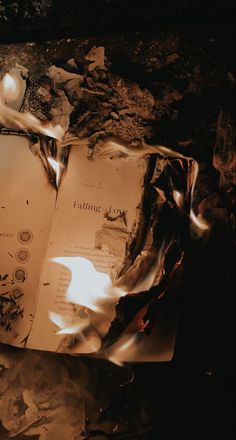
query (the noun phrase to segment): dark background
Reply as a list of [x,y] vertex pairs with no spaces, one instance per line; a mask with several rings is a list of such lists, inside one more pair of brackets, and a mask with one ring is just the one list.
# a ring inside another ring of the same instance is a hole
[[102,34],[110,34],[126,32],[155,31],[160,28],[177,26],[182,28],[186,26],[197,26],[200,33],[203,25],[211,26],[213,24],[219,28],[219,32],[224,32],[228,28],[222,23],[226,20],[234,20],[235,2],[231,0],[156,0],[131,0],[127,1],[121,0],[42,0],[0,0],[0,34],[3,41],[17,41],[31,39],[35,40],[79,36]]
[[[233,1],[176,0],[156,1],[87,0],[75,1],[0,1],[0,40],[5,43],[23,41],[43,41],[49,39],[99,37],[113,56],[113,70],[136,81],[158,94],[153,85],[157,76],[160,82],[172,84],[176,75],[171,66],[161,70],[147,71],[140,55],[135,57],[130,47],[141,40],[147,45],[144,53],[148,56],[148,43],[150,39],[163,40],[163,32],[168,42],[168,36],[177,35],[182,53],[181,68],[186,71],[200,61],[202,78],[206,77],[205,83],[200,81],[192,96],[186,95],[180,103],[179,119],[176,123],[163,116],[159,135],[172,145],[180,139],[187,139],[190,135],[194,142],[192,148],[205,164],[211,163],[216,132],[216,117],[219,110],[229,113],[234,120],[234,93],[226,83],[226,74],[234,72],[235,62],[234,52],[235,46],[234,18],[235,6]],[[216,438],[233,439],[234,363],[234,285],[233,232],[227,221],[216,221],[207,244],[196,241],[189,248],[189,275],[173,361],[167,364],[134,365],[135,383],[118,393],[114,392],[111,416],[125,417],[132,420],[144,417],[148,421],[148,412],[158,421],[151,434],[127,438],[147,439],[192,438],[211,439]],[[203,187],[199,186],[200,200],[204,192],[217,191],[217,177],[211,178],[206,170]],[[105,376],[107,371],[113,371],[114,367],[98,367],[101,383],[106,386]],[[58,57],[65,57],[68,50],[60,47]],[[88,360],[87,365],[90,372],[94,371],[94,363]],[[223,200],[226,205],[226,189],[222,188]],[[7,49],[5,45],[1,50],[5,58]],[[209,39],[214,40],[213,47],[209,43]],[[187,86],[183,82],[182,89]]]

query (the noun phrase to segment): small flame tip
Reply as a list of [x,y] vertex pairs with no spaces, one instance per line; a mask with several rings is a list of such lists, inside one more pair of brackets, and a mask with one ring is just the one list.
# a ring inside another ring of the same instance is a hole
[[209,225],[204,221],[197,217],[193,211],[194,210],[191,210],[190,215],[190,217],[192,221],[199,229],[203,231],[207,231],[209,229]]

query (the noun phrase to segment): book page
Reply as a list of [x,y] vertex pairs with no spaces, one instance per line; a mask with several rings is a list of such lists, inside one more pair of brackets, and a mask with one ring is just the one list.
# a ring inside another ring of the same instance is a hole
[[30,149],[30,141],[28,136],[6,134],[0,136],[0,277],[0,318],[1,322],[0,329],[0,341],[6,343],[18,346],[24,346],[31,326],[38,292],[39,282],[49,234],[50,226],[55,206],[56,192],[49,182],[40,159],[33,154]]
[[[142,191],[143,181],[147,163],[145,158],[140,160],[128,158],[101,159],[97,157],[92,160],[87,158],[87,147],[72,147],[69,159],[68,167],[60,187],[50,237],[39,297],[32,329],[27,346],[33,348],[57,351],[63,336],[56,334],[59,329],[49,320],[49,311],[68,317],[74,313],[74,309],[67,297],[67,292],[71,277],[70,271],[63,265],[51,260],[58,257],[65,257],[71,259],[79,256],[84,258],[82,267],[78,268],[79,276],[85,276],[86,267],[92,262],[97,272],[109,275],[111,268],[114,274],[122,263],[125,253],[125,247],[132,228],[137,217]],[[80,352],[92,352],[100,347],[95,335],[90,340],[90,345],[86,343],[80,346]],[[93,275],[91,271],[87,278],[89,283]]]

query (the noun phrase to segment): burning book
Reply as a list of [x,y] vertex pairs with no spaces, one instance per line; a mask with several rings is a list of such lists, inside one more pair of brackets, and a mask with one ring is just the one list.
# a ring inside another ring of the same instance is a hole
[[[194,173],[194,162],[187,158],[177,157],[173,152],[169,158],[163,152],[127,155],[122,152],[118,144],[105,144],[94,148],[92,158],[87,147],[79,144],[71,148],[67,166],[59,186],[51,184],[39,159],[29,149],[29,138],[11,134],[1,136],[0,160],[1,168],[1,273],[7,274],[1,289],[1,298],[15,289],[20,289],[23,300],[23,310],[10,329],[3,326],[1,330],[1,341],[9,344],[45,350],[92,354],[97,356],[114,357],[113,349],[120,350],[119,341],[131,340],[135,348],[131,357],[123,356],[128,360],[143,360],[170,359],[173,353],[177,316],[171,311],[172,324],[168,318],[169,334],[159,328],[157,342],[153,341],[153,330],[156,338],[156,318],[153,310],[168,289],[169,281],[182,262],[186,238],[188,231]],[[143,344],[150,349],[144,357],[140,348]],[[165,334],[168,340],[164,344]],[[158,346],[158,337],[162,340]]]
[[[135,135],[136,120],[129,115],[142,113],[146,118],[153,117],[153,98],[149,91],[143,91],[136,85],[126,84],[113,75],[108,76],[115,95],[109,94],[100,79],[107,75],[105,64],[100,59],[103,52],[99,51],[99,65],[92,63],[91,56],[97,58],[97,47],[86,59],[88,74],[80,75],[74,71],[76,64],[72,59],[68,64],[74,73],[52,66],[48,73],[53,93],[48,88],[47,82],[40,88],[40,96],[49,101],[55,97],[51,105],[52,122],[42,121],[28,112],[20,112],[26,88],[25,79],[27,72],[19,65],[3,78],[1,85],[0,122],[4,127],[0,135],[1,265],[1,341],[17,346],[106,357],[119,362],[123,360],[170,360],[173,354],[178,315],[179,297],[174,293],[175,277],[183,264],[190,220],[203,231],[209,227],[192,210],[193,193],[198,171],[197,163],[191,158],[159,145],[149,145],[144,141],[145,127]],[[117,122],[118,114],[112,112],[98,130],[97,111],[87,119],[88,114],[79,115],[70,102],[86,98],[91,108],[99,105],[102,114],[106,91],[108,100],[114,109],[114,96],[118,99],[119,108],[128,103],[128,113],[126,126],[122,114],[120,123],[124,134],[122,140]],[[99,73],[97,83],[93,72],[95,68]]]

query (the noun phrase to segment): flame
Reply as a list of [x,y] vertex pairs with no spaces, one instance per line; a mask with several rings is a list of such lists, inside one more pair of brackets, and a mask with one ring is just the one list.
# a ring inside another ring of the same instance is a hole
[[[203,220],[202,220],[200,216],[196,216],[193,210],[192,206],[192,202],[196,183],[199,169],[198,164],[192,157],[182,154],[176,151],[162,145],[155,145],[151,146],[143,142],[136,146],[126,146],[112,139],[107,139],[109,140],[104,141],[101,150],[100,157],[110,155],[115,152],[119,152],[124,153],[130,156],[138,157],[147,154],[154,154],[158,153],[167,157],[172,158],[176,158],[187,159],[192,162],[191,178],[192,182],[191,197],[191,206],[190,217],[193,222],[197,227],[203,231],[209,230],[209,225]],[[181,206],[183,199],[183,195],[178,191],[174,190],[173,195],[175,201],[178,207],[182,207]]]
[[183,201],[183,197],[182,193],[178,192],[180,191],[174,190],[173,191],[173,197],[176,203],[179,208],[182,206]]
[[187,157],[176,151],[161,145],[149,145],[144,142],[140,142],[140,144],[136,145],[130,145],[126,146],[111,138],[107,139],[102,141],[102,148],[100,152],[100,157],[104,156],[105,157],[111,155],[115,152],[120,152],[126,154],[131,157],[138,157],[142,156],[146,154],[154,154],[159,153],[167,157],[183,158]]
[[190,217],[193,222],[197,227],[203,231],[205,231],[209,229],[209,225],[203,220],[202,219],[200,215],[196,216],[192,208],[190,212]]
[[[66,295],[68,302],[84,307],[86,312],[84,318],[79,320],[68,320],[68,317],[63,317],[53,312],[48,313],[50,320],[56,324],[60,329],[58,334],[73,334],[83,336],[83,330],[87,329],[91,326],[95,327],[100,335],[102,334],[101,325],[101,321],[110,325],[112,314],[119,299],[127,293],[123,288],[115,286],[111,281],[110,276],[106,273],[97,271],[92,262],[85,258],[81,257],[58,257],[51,260],[64,266],[70,271],[70,280]],[[128,293],[133,293],[143,287],[148,288],[163,275],[163,256],[167,248],[165,243],[163,243],[153,269],[149,273],[147,277],[134,289]],[[191,207],[190,218],[198,228],[204,231],[209,227],[200,217],[195,215],[192,206],[192,201],[198,173],[198,164],[191,159],[191,166],[189,176],[190,180],[189,184],[191,199]],[[115,345],[110,352],[108,359],[118,365],[123,365],[122,360],[126,358],[125,354],[137,340],[137,335],[134,335],[123,343],[124,338],[122,338],[121,344]],[[175,189],[173,189],[173,197],[177,205],[181,207],[183,203],[183,194]],[[49,157],[49,162],[53,167],[59,176],[60,170],[60,163]],[[111,313],[108,313],[109,308],[107,304],[112,306]],[[165,153],[170,154],[169,150],[165,148]],[[179,263],[182,261],[183,254]],[[174,156],[174,152],[170,153]]]
[[22,130],[26,132],[30,132],[42,134],[59,140],[63,137],[64,133],[63,128],[59,125],[54,126],[49,123],[45,126],[42,122],[30,113],[29,112],[21,113],[15,110],[8,107],[0,101],[0,121],[1,125],[7,128],[10,128]]
[[202,220],[200,215],[196,216],[196,215],[193,210],[192,206],[194,195],[194,194],[199,168],[198,164],[195,160],[192,165],[192,174],[191,176],[192,180],[191,197],[191,201],[190,218],[195,225],[202,231],[205,231],[209,229],[209,225],[203,220]]
[[72,303],[80,305],[89,309],[97,313],[103,313],[103,309],[102,302],[112,298],[117,300],[126,293],[121,289],[112,285],[110,277],[107,273],[99,272],[95,269],[94,265],[88,259],[81,257],[58,257],[51,260],[52,261],[64,265],[71,273],[71,277],[70,284],[67,291],[67,300]]
[[[103,326],[109,328],[112,312],[114,315],[115,307],[120,297],[126,293],[122,289],[112,285],[110,277],[107,273],[98,272],[93,265],[88,259],[81,257],[58,257],[51,260],[51,261],[62,265],[69,269],[71,276],[70,283],[66,293],[66,298],[68,302],[79,305],[79,316],[76,316],[76,311],[67,316],[63,316],[53,311],[49,311],[49,318],[59,329],[57,332],[58,335],[74,335],[83,342],[87,342],[83,332],[87,330],[95,329],[101,335]],[[94,351],[98,351],[97,347]]]
[[61,174],[63,166],[61,163],[50,157],[47,158],[47,159],[49,163],[52,167],[55,172],[56,176],[56,186],[58,187],[59,185]]
[[63,138],[64,132],[63,128],[59,125],[54,126],[49,123],[45,126],[42,122],[30,113],[29,112],[21,113],[15,110],[8,107],[0,101],[0,124],[5,127],[8,128],[20,129],[26,132],[30,131],[34,133],[42,134],[59,140]]
[[125,354],[133,348],[137,341],[137,335],[133,335],[126,338],[125,337],[126,340],[118,345],[118,347],[113,347],[111,353],[108,358],[109,361],[121,367],[125,364],[124,363]]
[[68,334],[72,335],[76,334],[77,336],[80,335],[80,338],[84,340],[83,333],[82,333],[89,325],[89,323],[88,319],[75,318],[69,315],[67,315],[63,316],[59,314],[52,311],[49,311],[49,318],[56,326],[60,328],[57,332],[58,335],[64,335]]
[[16,79],[11,75],[7,73],[3,78],[0,84],[0,123],[3,127],[17,129],[27,132],[29,131],[34,133],[41,134],[60,140],[64,137],[64,129],[59,125],[54,126],[49,123],[45,124],[37,118],[28,112],[22,113],[18,111],[11,107],[11,102],[15,101],[20,93],[20,88],[18,83]]
[[14,100],[18,97],[20,92],[18,83],[14,77],[8,73],[6,73],[3,78],[2,80],[3,96],[8,102]]

